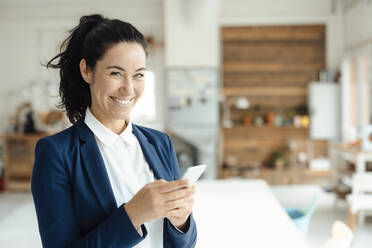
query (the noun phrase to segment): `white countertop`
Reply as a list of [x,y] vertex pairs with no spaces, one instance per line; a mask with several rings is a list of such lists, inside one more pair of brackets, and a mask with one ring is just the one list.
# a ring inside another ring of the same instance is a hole
[[308,247],[307,243],[292,221],[272,193],[265,181],[261,180],[202,180],[196,183],[196,192],[193,212],[196,223],[197,223],[198,235],[197,247],[201,248],[218,247],[232,247],[236,248],[245,247],[259,248],[264,247],[278,247],[295,248]]

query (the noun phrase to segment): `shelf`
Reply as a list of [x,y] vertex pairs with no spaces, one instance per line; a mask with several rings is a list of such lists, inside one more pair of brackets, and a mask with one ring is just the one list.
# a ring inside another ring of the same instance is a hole
[[28,180],[24,181],[18,180],[8,180],[6,186],[5,190],[8,191],[16,191],[31,192],[31,188],[30,181]]
[[244,88],[240,87],[231,87],[225,88],[221,90],[221,93],[226,96],[281,96],[306,97],[307,95],[307,87],[302,87],[289,86],[285,87],[248,87]]

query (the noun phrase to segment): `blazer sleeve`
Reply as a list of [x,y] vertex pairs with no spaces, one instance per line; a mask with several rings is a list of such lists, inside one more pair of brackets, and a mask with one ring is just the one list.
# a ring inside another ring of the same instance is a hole
[[108,247],[132,247],[141,241],[146,237],[147,233],[146,229],[142,225],[143,236],[141,237],[132,224],[123,206],[123,205],[114,210],[106,219],[87,234],[83,235],[79,227],[75,214],[75,210],[73,205],[72,188],[70,177],[66,164],[66,157],[53,141],[48,138],[43,138],[37,144],[35,150],[35,159],[32,176],[31,184],[31,188],[37,215],[40,234],[43,246],[55,248],[62,247],[85,247],[89,248]]
[[[180,248],[186,248],[195,247],[197,238],[197,231],[196,224],[193,217],[192,212],[187,221],[188,222],[187,229],[184,233],[179,232],[171,223],[166,217],[164,223],[164,230],[167,230],[164,237],[169,241],[164,248],[169,248],[173,247]],[[169,149],[169,159],[171,167],[172,172],[174,177],[174,180],[178,180],[180,177],[179,166],[177,160],[176,155],[173,144],[171,140],[167,134],[168,147]]]

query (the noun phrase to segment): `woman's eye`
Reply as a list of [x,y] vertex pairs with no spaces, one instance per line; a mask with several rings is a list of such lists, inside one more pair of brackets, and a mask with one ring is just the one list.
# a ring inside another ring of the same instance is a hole
[[118,72],[111,72],[110,75],[116,76],[120,76],[120,73]]
[[144,76],[144,74],[142,73],[138,73],[134,75],[134,78],[143,78]]

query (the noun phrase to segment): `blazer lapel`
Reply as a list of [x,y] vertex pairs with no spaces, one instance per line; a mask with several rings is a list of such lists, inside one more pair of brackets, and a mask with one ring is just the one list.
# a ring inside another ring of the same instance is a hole
[[111,186],[108,175],[106,170],[105,165],[93,134],[84,121],[84,118],[80,118],[76,125],[78,129],[80,138],[83,142],[81,146],[81,153],[82,163],[86,170],[89,180],[100,203],[103,208],[108,215],[111,212],[117,207],[114,195]]
[[133,129],[133,133],[137,138],[139,142],[146,159],[154,173],[156,179],[164,179],[168,181],[172,181],[173,179],[172,175],[168,169],[168,167],[164,165],[162,161],[161,161],[155,148],[153,144],[149,142],[147,138],[136,125],[132,124]]

